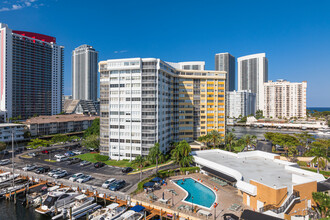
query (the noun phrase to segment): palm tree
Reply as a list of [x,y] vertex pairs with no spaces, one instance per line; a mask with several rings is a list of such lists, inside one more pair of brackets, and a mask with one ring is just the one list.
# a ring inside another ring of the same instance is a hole
[[322,219],[329,219],[327,218],[330,214],[330,198],[327,192],[313,192],[312,195],[313,199],[315,202],[317,206],[316,208],[321,215]]
[[156,165],[156,174],[158,171],[158,163],[159,161],[163,161],[164,159],[164,155],[160,149],[159,143],[158,142],[151,148],[150,148],[148,156],[149,162],[150,160],[153,164],[155,161]]
[[309,142],[313,140],[315,140],[314,136],[310,134],[306,131],[301,132],[303,133],[294,134],[294,135],[299,141],[302,146],[307,150],[309,149]]
[[186,167],[190,165],[194,160],[194,159],[192,155],[190,155],[191,151],[191,148],[189,144],[184,140],[180,142],[179,143],[176,147],[176,148],[171,151],[171,155],[173,160],[182,167]]
[[226,143],[229,147],[229,151],[231,152],[231,150],[232,146],[236,139],[236,135],[234,133],[230,132],[226,135],[226,138],[225,136]]
[[144,166],[145,162],[145,158],[140,155],[138,155],[133,162],[133,164],[137,165],[138,168],[140,168],[140,182],[142,179],[142,169]]
[[319,173],[319,168],[320,166],[324,168],[329,160],[329,158],[327,155],[327,150],[328,146],[326,142],[322,143],[324,142],[320,139],[318,139],[318,140],[312,143],[312,147],[308,153],[308,155],[313,156],[314,156],[313,160],[311,161],[314,163],[318,163],[317,169],[317,173]]
[[256,139],[258,138],[254,135],[252,135],[246,134],[248,135],[244,135],[243,138],[244,141],[246,146],[248,146],[255,145],[256,143]]
[[207,135],[203,135],[203,136],[198,137],[197,141],[202,142],[204,146],[207,146],[208,138],[208,136]]
[[215,148],[217,143],[221,140],[221,136],[219,132],[216,130],[212,130],[212,131],[208,133],[209,138],[212,142],[213,143],[213,147]]

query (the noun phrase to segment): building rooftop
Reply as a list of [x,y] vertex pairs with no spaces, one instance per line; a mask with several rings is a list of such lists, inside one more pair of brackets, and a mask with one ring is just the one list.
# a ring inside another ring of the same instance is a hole
[[0,123],[0,127],[2,128],[3,127],[11,127],[22,126],[26,126],[24,124],[10,123]]
[[193,152],[196,162],[211,168],[233,177],[238,181],[242,181],[248,183],[253,180],[273,188],[280,188],[287,187],[288,192],[292,192],[292,186],[296,184],[300,184],[304,182],[319,181],[325,180],[323,176],[319,174],[301,169],[297,164],[276,159],[280,157],[276,154],[259,151],[242,152],[237,154],[220,150],[207,150],[205,151],[199,151]]
[[95,116],[87,116],[79,114],[70,114],[68,115],[62,115],[44,116],[40,116],[28,119],[23,123],[26,124],[35,124],[52,123],[66,122],[75,121],[93,120],[99,117]]

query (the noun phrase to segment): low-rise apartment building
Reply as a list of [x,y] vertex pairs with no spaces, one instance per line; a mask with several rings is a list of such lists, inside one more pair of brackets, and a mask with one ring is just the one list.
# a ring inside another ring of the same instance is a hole
[[300,83],[294,83],[284,80],[278,80],[275,82],[271,81],[264,83],[264,95],[265,99],[264,102],[264,111],[263,113],[265,117],[270,118],[270,117],[275,118],[287,118],[287,119],[295,117],[300,118],[306,118],[306,102],[307,84],[306,80]]
[[94,119],[99,118],[95,116],[88,116],[77,114],[71,114],[69,115],[61,115],[45,116],[41,116],[28,119],[24,122],[31,132],[31,136],[37,136],[57,134],[63,133],[78,132],[85,130],[91,125]]
[[20,141],[24,140],[24,136],[25,126],[24,124],[6,123],[1,123],[0,126],[0,142],[11,142],[12,140],[12,133],[14,136],[14,141]]

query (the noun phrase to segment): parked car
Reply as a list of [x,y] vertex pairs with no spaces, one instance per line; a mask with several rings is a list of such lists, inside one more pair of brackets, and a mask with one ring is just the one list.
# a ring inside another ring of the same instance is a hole
[[35,173],[37,174],[41,174],[46,173],[50,171],[50,167],[46,166],[44,167],[40,167],[36,169]]
[[66,170],[62,170],[64,171],[60,171],[54,174],[53,177],[56,179],[64,177],[69,174],[68,173]]
[[56,154],[54,157],[57,159],[58,158],[66,157],[62,154]]
[[105,166],[105,163],[101,162],[96,162],[95,164],[94,162],[94,167],[97,168],[99,168]]
[[73,150],[75,151],[71,151],[76,155],[78,155],[82,154],[82,152],[78,150]]
[[12,162],[8,159],[3,159],[5,160],[1,160],[0,163],[1,166],[10,164]]
[[71,151],[69,151],[64,154],[65,156],[70,157],[76,155]]
[[27,154],[29,155],[27,156],[36,157],[37,156],[36,153],[32,152]]
[[84,183],[92,179],[92,176],[88,175],[84,175],[79,178],[77,180],[78,183]]
[[123,180],[118,180],[110,184],[109,189],[112,191],[116,191],[121,189],[125,186],[126,182]]
[[79,158],[73,158],[69,161],[68,162],[67,164],[69,165],[81,162],[82,160]]
[[56,161],[59,162],[68,161],[70,158],[63,156],[65,157],[57,158]]
[[62,169],[60,168],[58,168],[56,169],[49,170],[51,171],[46,175],[51,176],[52,176],[56,173],[60,171],[62,171]]
[[132,169],[134,168],[128,167],[126,167],[122,169],[123,174],[124,173],[128,173],[134,170]]
[[102,188],[107,188],[105,189],[109,188],[110,184],[114,182],[116,179],[114,178],[112,178],[107,180],[102,184]]
[[28,165],[22,168],[23,171],[30,171],[35,169],[38,167],[35,165],[32,164]]
[[44,154],[49,154],[49,151],[48,150],[44,150],[40,152]]
[[91,162],[89,161],[82,161],[80,164],[80,166],[86,166],[91,164]]
[[73,182],[80,178],[81,177],[85,175],[82,173],[77,173],[73,175],[68,179]]

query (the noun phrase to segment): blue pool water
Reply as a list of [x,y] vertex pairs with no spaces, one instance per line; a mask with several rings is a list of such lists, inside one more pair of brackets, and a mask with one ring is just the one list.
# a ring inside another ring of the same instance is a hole
[[175,180],[174,182],[188,192],[188,195],[185,200],[187,202],[193,203],[195,205],[200,205],[209,208],[215,203],[216,197],[215,193],[210,189],[197,181],[191,178],[187,178],[187,179],[182,180]]

